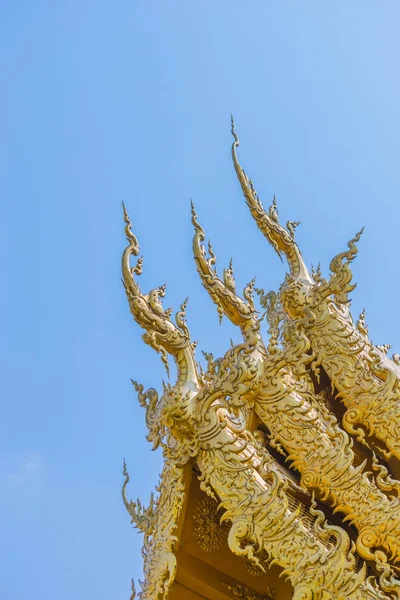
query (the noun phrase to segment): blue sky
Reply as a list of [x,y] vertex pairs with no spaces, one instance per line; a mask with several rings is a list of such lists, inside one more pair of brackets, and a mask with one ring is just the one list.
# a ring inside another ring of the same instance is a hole
[[190,196],[195,201],[200,221],[213,241],[221,270],[232,255],[238,284],[243,286],[256,274],[261,288],[277,288],[286,270],[257,229],[246,209],[230,160],[230,112],[234,113],[241,140],[240,157],[266,206],[276,193],[282,219],[301,220],[297,238],[308,264],[320,261],[325,274],[330,260],[364,224],[365,228],[354,270],[358,286],[353,295],[353,313],[365,308],[373,342],[390,344],[400,353],[400,333],[397,323],[399,291],[398,260],[400,173],[398,166],[400,138],[399,5],[397,1],[301,2],[183,0],[157,1],[134,0],[4,1],[0,4],[0,56],[2,74],[0,172],[2,206],[1,233],[3,334],[1,351],[3,411],[0,434],[0,597],[6,600],[128,599],[131,577],[141,577],[141,536],[131,529],[120,495],[123,456],[131,473],[130,495],[147,500],[161,469],[161,458],[145,440],[144,416],[130,384],[130,377],[157,388],[165,375],[159,357],[141,342],[141,330],[131,319],[120,279],[120,256],[125,244],[120,200],[125,201],[144,254],[143,290],[168,282],[167,306],[176,306],[189,294],[188,323],[199,348],[221,355],[240,334],[227,323],[219,328],[217,314],[197,277],[191,253]]

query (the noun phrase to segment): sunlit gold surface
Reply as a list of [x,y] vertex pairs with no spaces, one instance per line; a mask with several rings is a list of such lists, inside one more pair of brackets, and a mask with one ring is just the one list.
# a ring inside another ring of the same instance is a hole
[[[266,293],[250,282],[239,296],[231,263],[220,278],[216,271],[216,256],[210,244],[204,249],[205,236],[192,203],[193,253],[202,283],[216,306],[221,320],[225,316],[241,329],[243,343],[231,347],[221,359],[206,354],[206,368],[197,363],[185,318],[186,300],[173,321],[170,310],[162,309],[165,285],[144,295],[135,279],[142,273],[142,258],[132,267],[129,260],[139,254],[139,245],[124,206],[127,242],[122,261],[123,279],[132,316],[145,331],[142,339],[160,353],[167,370],[169,354],[177,365],[177,383],[164,385],[163,394],[133,382],[146,415],[149,441],[162,448],[166,460],[156,498],[146,507],[125,497],[129,476],[124,466],[123,498],[133,524],[144,533],[144,578],[139,595],[142,600],[198,598],[256,600],[287,597],[288,591],[273,574],[275,569],[290,582],[294,600],[328,600],[400,598],[400,484],[383,461],[390,459],[392,466],[400,457],[400,358],[385,356],[389,346],[375,346],[369,341],[364,312],[355,324],[349,311],[349,294],[354,287],[349,263],[355,258],[361,231],[348,243],[348,249],[331,260],[331,277],[324,279],[319,269],[308,271],[293,235],[298,222],[288,222],[285,229],[279,222],[276,198],[265,212],[251,181],[240,166],[236,152],[239,142],[232,120],[234,166],[247,203],[257,225],[279,255],[287,258],[290,272],[278,292]],[[217,556],[208,576],[196,554]],[[197,476],[203,497],[191,502],[193,476]],[[260,334],[263,320],[268,324],[268,341]],[[227,581],[226,553],[233,552]],[[255,309],[254,292],[258,294],[262,310]],[[189,534],[197,544],[196,550],[184,539]],[[248,568],[236,567],[237,555]]]

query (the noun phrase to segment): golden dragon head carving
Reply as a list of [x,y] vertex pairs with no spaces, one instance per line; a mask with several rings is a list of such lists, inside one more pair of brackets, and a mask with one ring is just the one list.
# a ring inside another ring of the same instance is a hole
[[195,344],[191,341],[189,331],[185,320],[187,300],[184,301],[176,315],[175,324],[171,320],[172,309],[164,310],[161,300],[165,296],[166,284],[152,290],[147,294],[143,294],[135,277],[142,274],[143,257],[139,258],[135,266],[131,267],[130,261],[132,256],[137,257],[139,253],[139,243],[131,228],[130,218],[126,209],[123,204],[126,237],[129,243],[122,255],[122,278],[129,304],[131,313],[136,322],[146,331],[142,338],[145,342],[162,355],[162,359],[169,375],[168,360],[168,354],[172,355],[176,363],[178,374],[178,384],[182,386],[187,385],[191,387],[198,382],[197,368],[194,357]]
[[218,313],[221,320],[224,314],[235,325],[239,326],[245,339],[252,337],[256,338],[260,344],[261,340],[259,333],[259,322],[253,299],[255,278],[243,290],[244,300],[236,293],[236,286],[233,272],[232,259],[228,268],[224,269],[223,280],[218,276],[215,268],[216,256],[209,241],[208,248],[208,258],[204,245],[205,233],[198,220],[193,202],[191,202],[192,222],[194,227],[193,248],[194,257],[197,269],[204,287],[217,307]]
[[356,286],[351,284],[352,276],[350,265],[357,253],[356,243],[360,240],[363,229],[348,243],[349,250],[341,253],[334,257],[330,264],[331,276],[328,282],[322,278],[319,268],[311,274],[306,266],[294,236],[295,229],[301,222],[288,221],[286,228],[279,222],[277,203],[275,196],[267,213],[264,208],[254,186],[252,180],[248,178],[237,157],[237,150],[239,140],[232,117],[231,129],[234,139],[231,150],[234,167],[245,197],[246,203],[259,229],[281,258],[285,255],[289,268],[289,273],[280,291],[283,306],[290,317],[295,318],[309,316],[309,312],[315,304],[331,295],[335,297],[336,302],[346,304],[348,300],[348,294]]
[[249,178],[240,164],[237,155],[237,148],[240,142],[235,127],[234,121],[232,116],[231,123],[231,131],[234,138],[231,150],[234,167],[248,207],[259,229],[275,249],[281,259],[283,254],[286,257],[292,277],[303,279],[306,281],[313,282],[294,238],[294,230],[301,223],[288,221],[286,229],[280,224],[278,216],[277,202],[275,196],[268,211],[265,210],[257,193],[253,183]]
[[[177,368],[177,380],[175,385],[164,384],[164,392],[160,399],[156,390],[152,388],[144,392],[143,386],[132,380],[133,385],[138,393],[139,401],[146,411],[146,420],[149,431],[148,439],[155,449],[161,444],[166,452],[176,452],[176,460],[185,463],[196,448],[196,438],[193,418],[194,410],[193,400],[201,385],[194,354],[195,344],[191,341],[189,332],[185,319],[187,300],[183,302],[175,318],[175,324],[171,319],[171,309],[164,310],[161,301],[165,294],[165,285],[155,289],[146,294],[142,292],[135,278],[141,274],[143,259],[139,258],[135,266],[131,267],[130,261],[132,256],[138,257],[139,251],[139,243],[132,231],[130,219],[125,206],[123,206],[126,236],[129,243],[122,255],[122,268],[123,282],[133,318],[145,331],[143,341],[162,354],[162,359],[169,375],[168,354],[172,355]],[[184,445],[171,442],[172,438],[176,440],[185,439]],[[169,443],[165,443],[166,436],[171,438]]]

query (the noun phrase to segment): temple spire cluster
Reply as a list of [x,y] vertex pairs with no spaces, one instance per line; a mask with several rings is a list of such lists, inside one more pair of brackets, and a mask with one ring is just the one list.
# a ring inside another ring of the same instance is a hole
[[[125,233],[128,243],[122,258],[122,276],[131,314],[144,331],[143,340],[160,354],[166,369],[170,355],[178,368],[175,383],[163,384],[163,394],[132,381],[145,412],[150,442],[162,449],[165,461],[156,499],[152,496],[149,506],[127,500],[128,473],[124,465],[123,499],[133,524],[144,533],[144,575],[140,595],[141,600],[224,599],[271,600],[291,597],[296,600],[399,599],[400,595],[400,380],[399,356],[388,357],[389,346],[376,346],[370,341],[365,310],[355,322],[349,310],[350,296],[355,287],[351,267],[363,229],[330,262],[330,273],[325,279],[320,268],[308,270],[294,236],[298,220],[281,225],[275,195],[269,210],[264,209],[254,185],[241,166],[237,154],[239,140],[232,117],[232,161],[248,207],[260,231],[281,258],[287,261],[289,271],[278,291],[264,292],[251,280],[241,293],[237,291],[232,262],[218,274],[215,254],[191,202],[194,261],[202,284],[215,305],[220,319],[226,317],[240,329],[243,340],[239,345],[231,344],[223,358],[205,354],[206,367],[198,363],[186,320],[187,299],[172,319],[172,309],[164,309],[165,285],[143,294],[137,281],[143,270],[143,258],[139,258],[139,244],[124,206]],[[260,322],[265,318],[269,326],[267,339],[261,333]],[[131,599],[137,594],[133,585]]]

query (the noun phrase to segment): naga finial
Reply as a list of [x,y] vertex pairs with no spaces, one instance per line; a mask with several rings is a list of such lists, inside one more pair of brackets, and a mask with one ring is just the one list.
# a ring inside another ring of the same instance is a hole
[[301,223],[297,221],[289,221],[286,230],[279,222],[276,198],[275,195],[268,212],[264,208],[256,191],[252,180],[248,178],[244,170],[240,165],[237,155],[237,148],[240,143],[239,138],[236,131],[234,122],[232,117],[231,124],[231,130],[234,140],[232,144],[231,151],[234,167],[245,197],[246,203],[258,227],[263,234],[276,251],[281,259],[284,254],[289,266],[292,277],[296,277],[307,280],[311,282],[311,277],[305,265],[300,251],[294,240],[294,230]]
[[248,330],[251,323],[258,328],[254,304],[252,298],[254,284],[254,280],[247,285],[244,291],[245,301],[236,294],[236,288],[233,274],[232,259],[228,268],[224,270],[222,281],[216,273],[215,267],[216,259],[214,252],[208,259],[204,248],[205,234],[204,230],[199,223],[193,202],[191,203],[192,217],[192,221],[195,231],[193,239],[193,251],[197,269],[203,285],[216,305],[221,319],[224,314],[236,325],[240,327],[242,331]]
[[147,294],[142,293],[135,277],[142,274],[143,259],[139,258],[135,266],[131,268],[130,261],[132,256],[139,256],[139,241],[133,232],[129,215],[123,203],[123,209],[125,225],[125,233],[129,243],[123,253],[122,260],[122,276],[132,316],[135,320],[145,331],[142,339],[160,354],[169,376],[168,354],[172,355],[177,365],[178,375],[178,383],[182,384],[189,381],[197,383],[198,379],[195,360],[193,354],[193,349],[188,328],[184,319],[186,303],[182,305],[176,316],[176,325],[171,321],[171,309],[163,309],[162,300],[166,292],[166,284],[152,290]]

